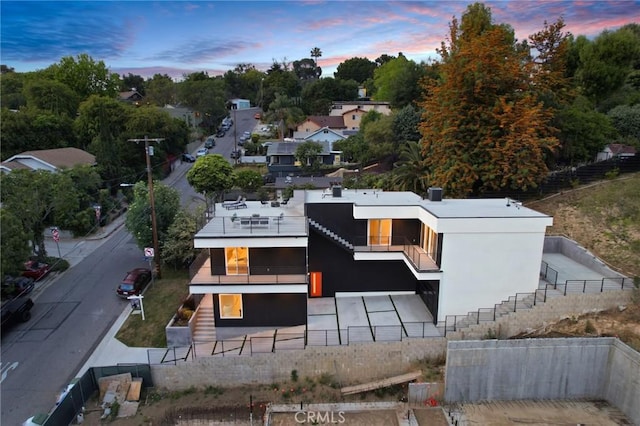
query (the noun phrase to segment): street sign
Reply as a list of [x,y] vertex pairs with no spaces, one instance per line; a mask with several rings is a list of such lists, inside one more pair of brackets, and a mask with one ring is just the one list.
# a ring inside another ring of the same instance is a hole
[[149,247],[145,247],[144,250],[144,256],[148,258],[153,258],[154,256],[154,248]]
[[51,231],[53,240],[57,243],[60,239],[59,232],[57,228],[52,228],[52,230]]

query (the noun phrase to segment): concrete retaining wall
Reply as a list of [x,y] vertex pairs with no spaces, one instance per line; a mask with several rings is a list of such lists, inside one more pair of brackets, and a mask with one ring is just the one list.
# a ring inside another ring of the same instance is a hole
[[549,399],[604,399],[617,407],[635,424],[640,424],[640,410],[638,402],[640,398],[640,354],[614,338],[572,338],[568,339],[546,339],[467,341],[452,341],[448,343],[446,368],[445,401],[449,403],[462,402],[474,402],[490,400]]
[[580,264],[608,278],[619,277],[621,278],[625,276],[617,272],[612,269],[585,248],[581,246],[576,242],[564,236],[546,236],[544,241],[543,252],[548,253],[560,253]]
[[609,373],[606,379],[604,389],[601,396],[625,413],[628,418],[632,420],[634,424],[640,425],[640,354],[629,347],[620,341],[615,339],[613,344],[614,348],[609,359]]
[[533,330],[562,318],[600,310],[605,310],[630,303],[631,290],[622,290],[599,293],[576,294],[572,295],[548,297],[546,303],[537,305],[532,309],[520,310],[498,319],[494,322],[488,322],[473,325],[460,331],[452,332],[447,332],[447,340],[474,340],[483,339],[491,335],[501,338],[508,338],[520,333]]
[[445,357],[446,340],[441,338],[403,340],[402,342],[385,342],[326,347],[308,347],[304,350],[261,354],[255,354],[251,356],[203,357],[174,365],[152,365],[151,370],[155,387],[177,390],[188,389],[189,387],[222,386],[248,384],[270,384],[290,380],[291,371],[295,369],[300,377],[316,377],[326,373],[332,375],[335,381],[342,385],[364,383],[406,373],[411,367],[411,363],[427,358]]

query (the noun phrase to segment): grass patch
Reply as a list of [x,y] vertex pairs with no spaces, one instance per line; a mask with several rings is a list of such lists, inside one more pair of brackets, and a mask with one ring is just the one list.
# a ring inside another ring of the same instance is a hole
[[154,284],[145,291],[143,300],[145,315],[144,322],[140,315],[130,315],[117,333],[116,338],[129,347],[166,347],[165,327],[173,316],[182,302],[188,294],[188,285],[189,279],[187,270],[176,271],[169,269],[164,269],[161,280],[156,280]]

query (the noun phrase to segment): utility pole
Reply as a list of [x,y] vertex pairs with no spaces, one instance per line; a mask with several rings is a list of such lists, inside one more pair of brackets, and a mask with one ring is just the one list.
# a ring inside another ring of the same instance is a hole
[[237,145],[237,122],[236,117],[237,105],[235,104],[230,104],[233,109],[233,116],[234,124],[233,122],[234,134],[234,143],[235,161],[236,166],[238,163],[238,157],[239,157]]
[[164,138],[149,138],[145,135],[144,139],[129,139],[130,142],[144,142],[148,181],[149,193],[149,198],[151,210],[152,232],[154,251],[155,269],[154,273],[157,278],[161,278],[159,247],[156,216],[154,196],[153,183],[150,155],[150,147],[149,142],[159,142],[164,140]]

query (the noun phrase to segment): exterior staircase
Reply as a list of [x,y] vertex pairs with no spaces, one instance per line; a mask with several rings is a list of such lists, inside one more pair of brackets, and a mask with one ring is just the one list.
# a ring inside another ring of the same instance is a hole
[[192,338],[193,342],[210,342],[216,340],[216,332],[213,307],[213,296],[210,294],[205,294],[202,299],[196,311],[196,323]]
[[331,240],[338,244],[352,253],[354,250],[354,246],[349,242],[334,232],[317,222],[312,219],[308,219],[310,226],[329,238]]

